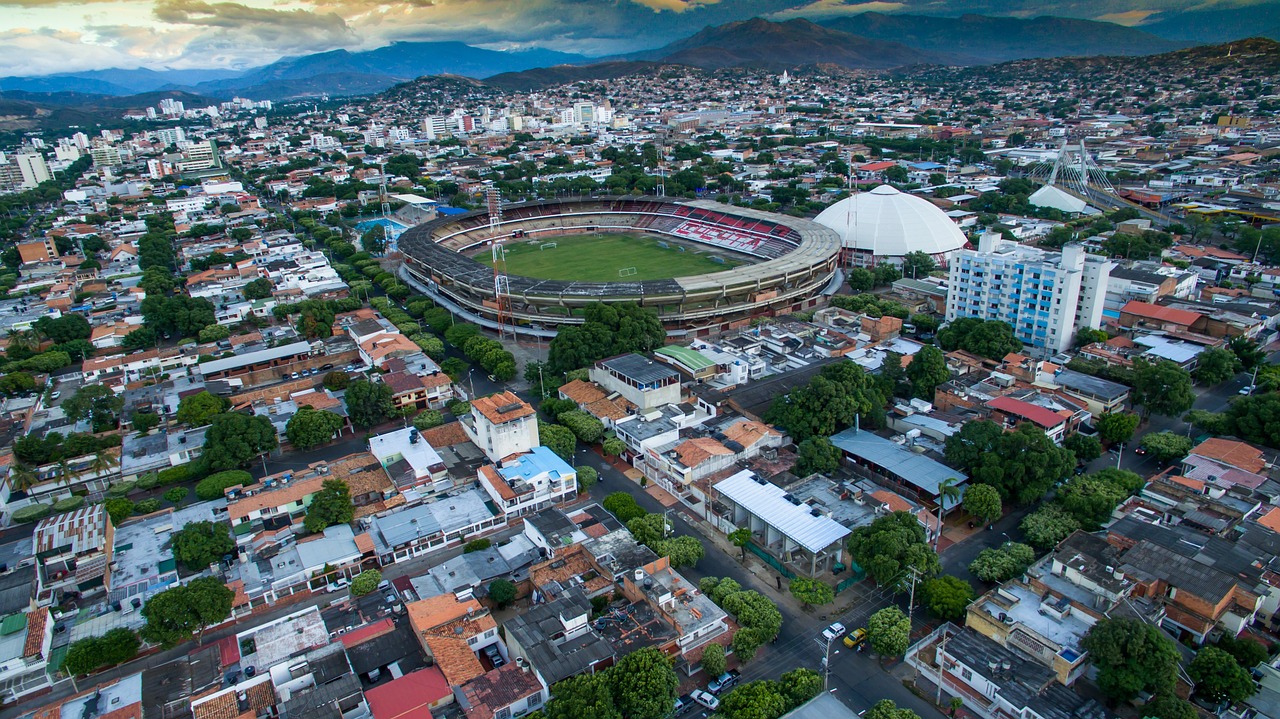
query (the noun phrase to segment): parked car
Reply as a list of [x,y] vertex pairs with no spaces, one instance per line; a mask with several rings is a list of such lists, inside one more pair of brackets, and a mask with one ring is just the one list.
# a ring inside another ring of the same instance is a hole
[[330,593],[340,591],[347,588],[350,584],[349,580],[345,578],[341,578],[329,584],[326,590]]
[[672,712],[667,716],[674,717],[681,715],[695,704],[689,694],[687,694],[676,698]]
[[490,660],[494,668],[498,668],[504,665],[506,662],[503,658],[496,644],[491,644],[484,647],[482,651]]
[[59,398],[61,396],[61,392],[59,391],[54,391],[50,394],[50,398],[55,400]]
[[1238,394],[1245,396],[1251,395],[1256,388],[1254,385],[1248,385],[1240,389]]
[[698,689],[691,692],[690,697],[698,704],[712,711],[717,711],[720,702],[717,697],[701,689]]
[[837,622],[832,624],[827,628],[823,630],[822,635],[828,643],[834,641],[844,635],[846,631],[845,627],[841,623]]
[[709,683],[708,690],[712,693],[717,695],[737,684],[739,680],[740,674],[737,670],[731,670],[724,673]]
[[1142,456],[1147,454],[1146,448],[1142,447],[1138,447],[1134,450],[1136,455]]
[[843,640],[844,645],[850,648],[854,648],[865,642],[867,637],[867,630],[864,628],[858,628],[846,635]]

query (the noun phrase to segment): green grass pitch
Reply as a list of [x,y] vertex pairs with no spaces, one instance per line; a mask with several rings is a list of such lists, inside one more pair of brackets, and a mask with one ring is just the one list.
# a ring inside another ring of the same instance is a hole
[[[711,248],[699,252],[693,247],[685,247],[682,253],[672,241],[667,248],[659,246],[658,240],[650,236],[615,233],[563,236],[543,236],[512,241],[506,244],[506,272],[511,275],[553,280],[593,282],[609,282],[666,279],[721,271],[744,264],[741,260],[718,253],[726,261],[722,263],[710,260]],[[492,253],[487,249],[476,256],[477,260],[492,266]],[[619,276],[620,269],[636,268],[636,275]],[[554,242],[558,246],[541,250],[542,245]]]

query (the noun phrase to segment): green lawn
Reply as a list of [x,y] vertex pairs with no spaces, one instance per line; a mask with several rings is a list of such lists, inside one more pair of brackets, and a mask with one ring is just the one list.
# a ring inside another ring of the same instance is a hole
[[[659,240],[649,236],[612,233],[552,237],[546,236],[532,241],[518,240],[506,244],[506,272],[511,275],[553,280],[573,280],[589,282],[631,281],[663,279],[721,271],[743,264],[741,260],[726,256],[723,263],[711,260],[708,251],[686,247],[683,252],[672,242],[665,248],[658,245]],[[492,266],[492,254],[487,250],[476,256],[479,261]],[[635,275],[620,276],[619,270],[635,267]],[[541,249],[542,245],[551,242],[558,244],[555,248]]]

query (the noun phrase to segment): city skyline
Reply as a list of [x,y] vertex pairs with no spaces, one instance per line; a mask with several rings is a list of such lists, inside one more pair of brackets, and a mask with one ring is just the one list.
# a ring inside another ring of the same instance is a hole
[[[1126,0],[1106,3],[1095,0],[1034,0],[1011,5],[990,0],[868,0],[613,0],[604,3],[579,0],[407,0],[377,4],[364,0],[250,0],[242,2],[104,0],[74,5],[63,0],[5,0],[0,27],[0,75],[39,75],[118,68],[179,69],[243,69],[267,64],[281,58],[339,49],[368,50],[399,41],[457,41],[494,50],[542,48],[597,57],[646,49],[689,35],[703,27],[758,16],[779,20],[801,17],[815,20],[872,12],[954,15],[972,13],[1019,17],[1050,15],[1104,21],[1141,28],[1206,14],[1263,12],[1278,5],[1272,0],[1194,3],[1189,0]],[[1213,23],[1209,21],[1196,39],[1212,39]],[[1245,32],[1268,32],[1270,28],[1249,26]],[[1218,35],[1239,33],[1218,28]]]

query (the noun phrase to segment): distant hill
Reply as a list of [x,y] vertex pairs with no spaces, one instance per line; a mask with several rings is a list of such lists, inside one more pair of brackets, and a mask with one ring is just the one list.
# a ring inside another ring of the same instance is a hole
[[777,71],[802,65],[825,63],[851,69],[884,69],[917,64],[949,64],[960,58],[952,53],[917,50],[898,42],[869,38],[822,26],[804,19],[775,22],[758,18],[705,28],[691,37],[651,50],[628,54],[616,59],[656,61],[712,69],[732,67],[750,67]]
[[1280,41],[1280,21],[1277,17],[1277,5],[1270,3],[1260,3],[1255,5],[1224,9],[1219,9],[1210,4],[1204,9],[1172,13],[1158,13],[1141,26],[1143,30],[1164,37],[1180,40],[1217,43],[1252,37],[1264,37]]
[[91,133],[96,124],[118,126],[123,110],[140,109],[158,104],[162,98],[175,98],[190,107],[199,107],[217,103],[214,99],[179,91],[154,92],[123,96],[60,92],[33,92],[15,90],[0,92],[0,132],[24,132],[34,130],[51,130],[77,126]]
[[611,61],[586,65],[561,65],[500,74],[485,79],[484,83],[504,90],[517,92],[534,90],[549,86],[587,80],[610,79],[632,75],[649,74],[661,67],[661,63],[642,61]]
[[0,91],[56,92],[124,96],[163,89],[175,91],[186,90],[202,95],[225,99],[238,94],[257,99],[280,99],[324,95],[353,95],[377,92],[406,80],[428,75],[453,74],[477,78],[541,67],[588,61],[585,56],[538,49],[513,52],[502,52],[473,47],[460,42],[401,42],[366,52],[339,50],[286,58],[265,66],[242,71],[222,70],[180,70],[116,69],[45,76],[0,78]]
[[1048,16],[1025,19],[976,15],[946,17],[868,12],[863,14],[822,20],[819,24],[828,28],[874,39],[891,40],[921,51],[953,54],[964,57],[968,64],[993,63],[1026,58],[1103,55],[1151,55],[1189,47],[1190,42],[1166,39],[1140,29],[1105,22]]

